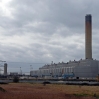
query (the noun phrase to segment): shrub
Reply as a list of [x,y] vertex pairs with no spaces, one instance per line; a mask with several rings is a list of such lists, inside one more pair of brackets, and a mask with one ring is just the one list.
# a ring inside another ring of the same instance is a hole
[[15,83],[18,83],[19,81],[19,77],[15,76],[13,79],[14,84]]
[[0,86],[0,91],[5,92],[7,91],[1,87]]

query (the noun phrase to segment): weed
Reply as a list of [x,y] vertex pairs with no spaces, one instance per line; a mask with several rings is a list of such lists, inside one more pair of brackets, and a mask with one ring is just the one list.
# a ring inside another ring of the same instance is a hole
[[93,95],[93,97],[95,97],[99,99],[99,94],[98,96],[95,92]]
[[2,92],[6,92],[6,90],[1,87],[0,88],[1,93]]

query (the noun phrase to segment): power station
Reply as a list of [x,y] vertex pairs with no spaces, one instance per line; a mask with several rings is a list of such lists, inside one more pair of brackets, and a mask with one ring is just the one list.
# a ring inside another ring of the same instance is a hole
[[48,76],[59,77],[64,76],[65,78],[68,77],[84,78],[96,78],[99,73],[99,62],[98,60],[94,60],[92,57],[92,16],[89,14],[85,16],[85,59],[81,59],[78,61],[70,61],[66,63],[62,62],[62,63],[59,62],[58,64],[52,63],[49,65],[48,64],[43,66],[37,70],[30,71],[30,75],[33,76],[41,77]]

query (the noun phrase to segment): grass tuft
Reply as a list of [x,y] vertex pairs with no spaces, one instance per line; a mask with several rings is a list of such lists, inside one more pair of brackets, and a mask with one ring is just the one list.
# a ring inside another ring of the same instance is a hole
[[80,93],[82,94],[73,94],[74,96],[81,97],[85,97],[89,96],[89,95],[85,93]]

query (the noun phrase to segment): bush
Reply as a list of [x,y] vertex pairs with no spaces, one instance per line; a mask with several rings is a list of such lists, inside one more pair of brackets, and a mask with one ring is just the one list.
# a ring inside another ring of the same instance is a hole
[[0,91],[5,92],[7,91],[1,87],[0,86]]
[[18,83],[19,81],[19,77],[15,76],[13,79],[14,84],[15,83]]

